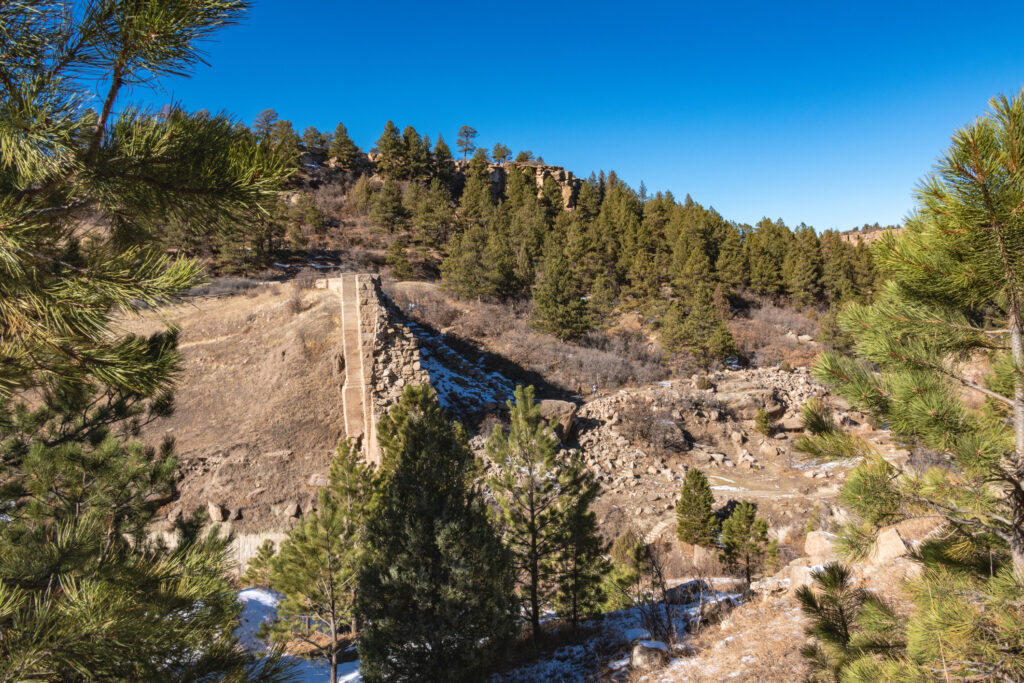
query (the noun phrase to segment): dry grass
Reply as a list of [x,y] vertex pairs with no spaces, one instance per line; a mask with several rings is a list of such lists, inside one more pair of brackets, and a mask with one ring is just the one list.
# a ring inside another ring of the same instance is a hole
[[795,601],[787,597],[779,599],[749,602],[736,609],[718,625],[704,630],[691,642],[697,653],[691,657],[680,659],[648,679],[660,682],[688,681],[705,683],[724,680],[762,683],[799,681],[805,674],[805,665],[799,650],[805,640],[803,618]]
[[589,393],[595,385],[600,389],[611,389],[630,384],[647,384],[665,378],[670,372],[661,361],[661,354],[637,333],[592,332],[578,343],[564,342],[550,335],[539,333],[530,328],[529,305],[517,302],[502,304],[454,300],[433,284],[422,282],[385,283],[385,289],[394,302],[411,318],[446,334],[454,347],[473,345],[507,360],[521,371],[521,377],[510,377],[515,380],[530,381],[531,377],[541,376],[550,384],[564,391],[580,394]]

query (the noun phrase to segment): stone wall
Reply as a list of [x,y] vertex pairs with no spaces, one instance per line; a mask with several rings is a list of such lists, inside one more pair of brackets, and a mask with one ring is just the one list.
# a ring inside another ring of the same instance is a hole
[[372,338],[364,340],[364,348],[372,350],[372,370],[369,385],[372,389],[372,403],[375,422],[399,399],[405,386],[409,384],[428,384],[430,380],[429,373],[422,367],[420,345],[413,333],[402,323],[403,317],[392,301],[382,292],[380,279],[377,275],[362,279],[367,292],[360,300],[364,334]]

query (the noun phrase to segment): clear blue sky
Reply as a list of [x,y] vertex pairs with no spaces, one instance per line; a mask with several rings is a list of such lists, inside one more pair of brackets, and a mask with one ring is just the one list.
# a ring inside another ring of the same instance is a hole
[[899,222],[913,205],[912,189],[961,125],[981,114],[994,93],[1014,93],[1024,84],[1023,3],[855,2],[666,3],[622,2],[338,2],[327,0],[257,0],[245,23],[225,30],[206,46],[211,67],[201,67],[192,78],[168,81],[163,92],[135,94],[156,106],[172,99],[191,109],[225,110],[249,123],[261,109],[274,108],[300,131],[309,124],[330,131],[341,120],[364,151],[373,145],[388,118],[453,145],[458,127],[474,125],[484,146],[500,141],[514,150],[528,149],[581,175],[610,168],[636,188],[642,179],[650,191],[667,190],[717,208],[726,218],[752,223],[764,216],[825,228]]

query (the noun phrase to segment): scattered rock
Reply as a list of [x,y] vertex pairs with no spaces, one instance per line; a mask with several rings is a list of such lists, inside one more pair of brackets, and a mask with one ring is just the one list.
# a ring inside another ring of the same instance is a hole
[[889,528],[879,534],[871,551],[868,558],[870,563],[876,566],[883,564],[899,557],[907,555],[910,549],[898,530],[894,528]]
[[550,399],[546,399],[539,402],[538,407],[542,417],[546,420],[554,420],[557,422],[556,433],[564,443],[571,437],[573,431],[575,418],[578,408],[575,404],[570,402]]
[[209,500],[207,506],[207,511],[211,522],[219,523],[227,520],[227,516],[226,512],[222,506]]
[[669,662],[670,652],[668,645],[660,641],[642,640],[634,644],[630,657],[630,669],[637,671],[652,671],[662,668]]
[[835,534],[822,531],[814,531],[807,534],[804,545],[804,553],[812,565],[825,564],[838,559],[834,548]]

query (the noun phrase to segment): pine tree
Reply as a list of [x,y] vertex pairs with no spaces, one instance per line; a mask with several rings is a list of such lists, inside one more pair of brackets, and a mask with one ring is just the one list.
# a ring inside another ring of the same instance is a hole
[[329,662],[332,681],[337,679],[338,656],[349,646],[349,640],[343,636],[345,629],[355,632],[354,609],[356,576],[361,564],[363,526],[376,501],[377,481],[374,471],[364,463],[360,450],[348,440],[340,445],[331,464],[329,485],[319,491],[317,509],[306,512],[298,526],[290,531],[270,564],[270,585],[285,597],[277,605],[277,619],[264,630],[272,641],[285,644],[300,643],[314,656]]
[[[155,450],[127,440],[146,420],[171,412],[173,377],[179,363],[173,333],[144,338],[126,334],[117,319],[137,312],[140,302],[153,306],[172,300],[201,278],[197,264],[160,254],[160,233],[170,221],[200,237],[268,208],[287,170],[250,132],[227,117],[168,108],[156,115],[122,101],[125,87],[155,85],[163,75],[189,73],[201,62],[198,42],[241,17],[245,2],[211,0],[187,3],[0,3],[0,84],[1,120],[31,122],[0,127],[0,224],[4,224],[0,264],[0,506],[4,511],[0,540],[0,678],[16,680],[280,680],[280,664],[255,662],[231,636],[239,611],[229,580],[229,539],[215,532],[199,537],[196,524],[180,525],[176,536],[161,544],[145,533],[158,505],[171,496],[176,466],[170,444]],[[102,102],[100,112],[83,109],[85,100]]]
[[401,177],[408,179],[423,180],[427,178],[430,172],[430,154],[429,143],[425,147],[422,139],[413,126],[407,126],[402,133],[403,154],[404,162]]
[[686,473],[676,508],[677,528],[677,536],[682,542],[700,546],[711,547],[716,544],[719,531],[719,522],[714,510],[714,497],[706,476],[698,469],[691,467]]
[[385,260],[387,265],[392,266],[394,278],[399,281],[412,279],[413,275],[412,267],[407,256],[404,241],[401,239],[395,239],[388,247]]
[[275,152],[289,168],[298,168],[300,159],[300,137],[295,131],[291,122],[286,120],[278,120],[273,124],[269,139],[271,145]]
[[475,145],[474,141],[478,134],[476,130],[470,126],[466,125],[459,128],[457,139],[457,146],[463,155],[463,160],[465,160],[468,154],[472,153],[477,149]]
[[389,178],[385,182],[380,192],[375,195],[368,217],[377,225],[392,233],[396,232],[400,227],[404,226],[407,218],[407,212],[404,205],[401,189],[396,181]]
[[714,267],[715,276],[718,282],[731,289],[735,289],[745,285],[747,278],[747,265],[743,254],[742,237],[737,225],[729,224],[723,232],[723,237],[718,245],[718,252]]
[[327,144],[327,137],[314,126],[307,126],[301,137],[303,147],[308,151],[325,151]]
[[603,587],[605,579],[611,569],[605,557],[607,545],[598,534],[596,516],[590,507],[600,490],[589,473],[578,464],[581,493],[575,504],[565,511],[558,539],[559,550],[552,562],[552,569],[557,585],[553,603],[556,613],[569,622],[575,632],[578,628],[580,621],[600,612],[606,597]]
[[741,570],[748,585],[754,573],[759,570],[765,561],[768,540],[767,535],[768,526],[766,521],[756,516],[756,507],[752,504],[744,501],[735,507],[730,515],[722,524],[721,540],[722,548],[721,559],[731,568]]
[[270,580],[271,562],[276,554],[276,548],[273,540],[267,539],[257,550],[256,554],[250,559],[246,570],[241,579],[242,585],[248,587],[271,588]]
[[377,141],[375,149],[379,154],[377,162],[377,168],[380,174],[386,178],[393,180],[401,178],[405,162],[405,147],[398,128],[392,121],[388,120],[382,133]]
[[500,143],[495,143],[491,153],[491,156],[495,163],[502,164],[508,161],[511,155],[511,150],[506,146]]
[[363,625],[359,638],[360,672],[366,681],[401,680],[477,681],[512,637],[514,597],[506,552],[490,525],[481,492],[473,482],[479,472],[462,426],[446,420],[432,388],[407,385],[400,400],[379,423],[379,443],[383,452],[381,499],[367,520],[365,541],[366,559],[358,579],[357,613]]
[[361,154],[359,147],[357,147],[348,134],[346,128],[343,123],[339,123],[335,129],[331,143],[328,149],[328,156],[336,159],[341,167],[350,170],[354,168]]
[[278,113],[273,109],[267,109],[260,112],[255,119],[253,123],[252,130],[259,141],[269,141],[274,130],[274,126],[278,119]]
[[888,654],[903,647],[902,623],[889,605],[868,590],[855,587],[852,573],[849,568],[837,561],[812,572],[813,586],[801,586],[795,594],[809,623],[805,633],[813,640],[800,650],[812,670],[807,680],[811,683],[829,683],[846,680],[856,660],[878,654]]
[[680,322],[682,307],[676,301],[671,305],[662,323],[661,340],[667,350],[674,351],[684,348],[691,352],[702,367],[709,367],[713,362],[721,361],[738,354],[731,334],[723,321],[719,319],[711,291],[705,285],[696,289],[690,303],[690,310]]
[[477,150],[469,164],[466,173],[466,181],[460,201],[460,214],[465,221],[478,224],[486,224],[492,215],[494,202],[492,191],[492,184],[488,169],[488,164],[482,150]]
[[545,255],[541,277],[533,292],[533,302],[532,325],[539,330],[552,334],[563,340],[579,338],[592,327],[588,316],[587,303],[583,298],[581,288],[560,249],[552,246]]
[[534,640],[541,637],[540,618],[542,607],[548,604],[556,587],[555,562],[562,551],[579,554],[567,559],[572,566],[564,568],[573,575],[565,577],[577,619],[582,610],[580,599],[584,598],[587,569],[580,566],[581,562],[592,566],[594,559],[585,557],[596,541],[586,537],[587,519],[572,519],[575,526],[571,531],[564,527],[571,514],[587,515],[587,499],[593,497],[583,464],[568,452],[560,450],[554,427],[542,418],[532,386],[515,390],[515,402],[509,401],[510,425],[508,433],[497,425],[487,441],[487,452],[497,471],[489,480],[489,487],[500,509],[499,527],[524,591],[522,597],[530,619]]
[[801,226],[794,232],[794,236],[789,245],[783,264],[783,279],[791,300],[799,307],[804,307],[818,303],[822,295],[821,282],[822,261],[820,243],[814,229],[807,226]]
[[[916,606],[906,623],[907,649],[882,662],[858,662],[862,675],[887,675],[902,679],[940,675],[956,679],[1024,677],[1024,652],[1020,636],[1024,615],[1018,600],[1024,585],[1024,395],[1024,340],[1020,278],[1024,262],[1024,223],[1016,207],[1024,201],[1018,156],[1024,145],[1024,92],[1012,98],[996,97],[989,113],[955,134],[952,144],[918,191],[918,210],[900,234],[885,233],[873,246],[874,261],[889,278],[872,305],[851,304],[840,314],[840,324],[853,338],[857,359],[827,352],[815,367],[815,374],[837,390],[856,408],[889,425],[898,438],[920,445],[937,463],[923,473],[901,471],[875,454],[851,473],[841,495],[856,521],[841,533],[844,545],[852,556],[866,555],[879,529],[907,518],[934,514],[947,522],[942,532],[921,547],[922,578],[909,584]],[[965,371],[967,362],[986,357],[987,373],[980,382]],[[828,442],[819,437],[810,441],[828,454]],[[859,443],[870,454],[870,444]]]
[[783,264],[792,238],[790,230],[781,220],[775,221],[765,218],[760,221],[752,232],[748,233],[744,242],[744,248],[749,269],[749,280],[751,288],[758,294],[781,294],[784,288],[782,273]]
[[453,157],[450,149],[444,140],[442,136],[439,135],[434,147],[432,155],[432,160],[433,174],[449,191],[453,191],[453,184],[455,180],[455,169]]

